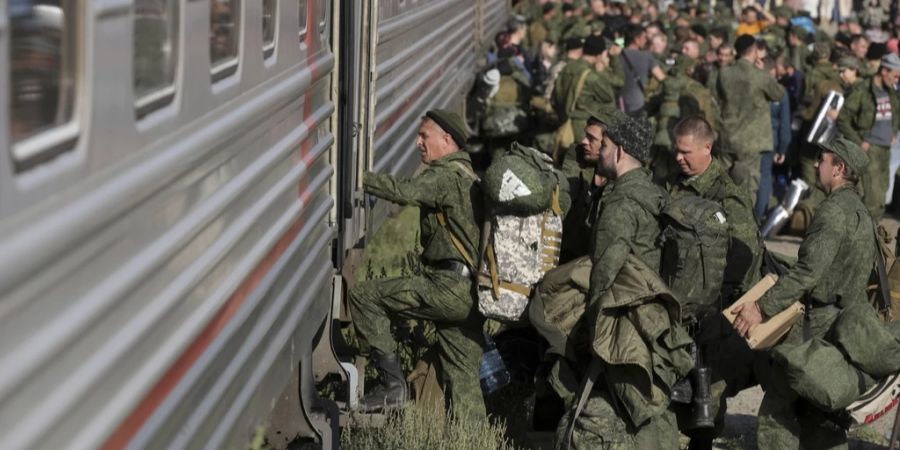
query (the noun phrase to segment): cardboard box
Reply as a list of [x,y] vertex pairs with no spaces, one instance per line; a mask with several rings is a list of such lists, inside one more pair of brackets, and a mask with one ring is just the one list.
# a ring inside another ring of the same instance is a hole
[[[770,348],[780,341],[785,334],[789,331],[795,322],[803,316],[805,307],[798,301],[780,313],[751,328],[749,336],[746,340],[750,348],[754,350],[764,350]],[[769,274],[764,277],[733,304],[723,312],[727,320],[732,324],[737,317],[733,310],[740,305],[758,301],[777,281],[777,275]]]

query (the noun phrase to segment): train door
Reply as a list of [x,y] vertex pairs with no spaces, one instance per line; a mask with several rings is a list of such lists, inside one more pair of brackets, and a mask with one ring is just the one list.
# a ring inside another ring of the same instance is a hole
[[362,185],[362,178],[369,165],[369,150],[371,146],[370,103],[370,88],[372,77],[371,54],[375,31],[373,13],[377,8],[376,2],[343,2],[336,15],[338,25],[334,46],[338,61],[337,91],[338,95],[338,146],[336,208],[339,245],[335,246],[335,263],[337,268],[342,268],[348,251],[357,245],[366,233],[366,210]]

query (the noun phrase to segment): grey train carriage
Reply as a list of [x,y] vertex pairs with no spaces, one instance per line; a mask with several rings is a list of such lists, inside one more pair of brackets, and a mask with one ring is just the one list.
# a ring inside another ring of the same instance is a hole
[[296,435],[333,447],[337,441],[336,408],[316,395],[315,382],[327,373],[343,374],[331,348],[331,321],[338,319],[345,255],[383,222],[387,207],[362,201],[361,179],[365,169],[411,175],[419,164],[413,141],[420,116],[432,106],[461,110],[482,41],[501,27],[508,9],[504,0],[1,0],[0,9],[0,127],[0,329],[0,449],[63,448],[246,448],[261,429],[277,448]]

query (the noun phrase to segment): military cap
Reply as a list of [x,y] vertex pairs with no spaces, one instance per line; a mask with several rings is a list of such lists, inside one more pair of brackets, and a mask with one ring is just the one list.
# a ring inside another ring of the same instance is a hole
[[556,5],[552,3],[545,3],[542,8],[542,13],[545,15],[556,8]]
[[618,124],[628,117],[626,114],[615,107],[611,106],[602,106],[592,112],[589,122],[594,121],[599,122],[607,128]]
[[650,147],[652,140],[652,128],[649,122],[643,118],[635,118],[627,116],[617,121],[613,124],[608,126],[605,133],[614,143],[623,147],[624,152],[632,156],[643,164],[648,164],[651,159]]
[[564,3],[562,6],[562,11],[565,12],[570,12],[575,10],[575,6],[572,4],[568,3]]
[[809,31],[804,27],[800,25],[795,25],[790,28],[790,32],[794,34],[799,38],[803,40],[804,40],[808,37],[809,33]]
[[584,48],[583,52],[585,55],[589,55],[593,56],[602,54],[607,48],[605,40],[602,36],[590,35],[584,41]]
[[709,13],[709,7],[706,3],[702,3],[698,5],[697,4],[696,10],[698,14],[703,13]]
[[584,39],[580,37],[575,36],[565,39],[565,50],[571,50],[581,48],[584,46]]
[[858,71],[860,67],[859,62],[856,57],[850,56],[845,56],[838,59],[837,67],[842,69],[846,68],[847,69],[853,69]]
[[845,138],[841,137],[831,142],[819,145],[822,150],[833,153],[846,163],[849,168],[856,174],[861,174],[869,163],[869,159],[865,152],[855,143]]
[[706,26],[702,24],[698,23],[691,26],[690,30],[694,33],[705,38],[708,36],[708,31]]
[[881,58],[881,67],[886,68],[892,70],[900,70],[900,56],[894,53],[888,53]]
[[426,112],[425,116],[433,121],[452,137],[460,149],[465,148],[468,137],[465,124],[460,116],[456,113],[439,109],[433,109]]

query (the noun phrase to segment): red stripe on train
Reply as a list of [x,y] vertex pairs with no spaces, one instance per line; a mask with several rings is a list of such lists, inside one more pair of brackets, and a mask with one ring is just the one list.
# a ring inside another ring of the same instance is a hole
[[[113,450],[125,448],[204,352],[217,337],[291,243],[297,236],[305,221],[301,216],[278,241],[260,263],[243,282],[207,326],[119,426],[103,445],[103,450]],[[305,37],[307,52],[307,64],[311,71],[311,78],[315,79],[319,69],[315,61],[315,52],[311,51],[314,43],[313,38],[317,33],[316,6],[315,2],[309,2],[309,8],[307,12],[307,33]],[[308,92],[304,96],[303,112],[307,127],[312,131],[317,125],[310,120],[312,95]],[[298,195],[305,204],[310,194],[304,192],[308,182],[308,174],[301,178]],[[306,162],[306,156],[310,148],[309,139],[313,136],[309,135],[300,148],[301,161]]]

